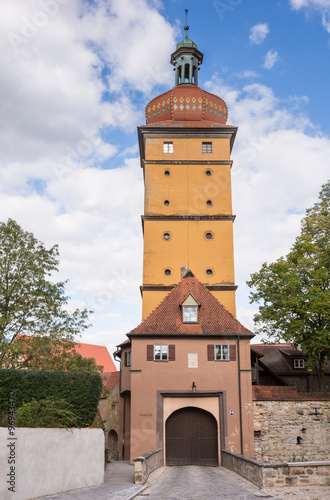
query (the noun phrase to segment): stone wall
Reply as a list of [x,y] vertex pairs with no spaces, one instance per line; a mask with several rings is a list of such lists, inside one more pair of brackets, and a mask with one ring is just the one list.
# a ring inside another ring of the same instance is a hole
[[157,469],[163,465],[163,449],[158,449],[144,454],[134,459],[135,465],[135,483],[144,484],[147,480],[149,476],[153,471]]
[[21,428],[14,429],[14,437],[10,436],[7,428],[0,428],[0,500],[25,500],[48,495],[53,495],[67,491],[103,484],[104,478],[104,435],[102,429],[91,428],[85,429]]
[[266,464],[250,458],[227,451],[222,450],[221,454],[222,466],[237,473],[260,488],[268,488],[286,486],[314,486],[319,485],[326,486],[330,486],[330,462],[314,462]]
[[[119,391],[119,382],[117,382],[111,390],[107,397],[100,399],[98,407],[99,413],[105,429],[105,435],[106,461],[110,461],[117,458],[118,454],[118,446],[119,424],[119,402],[120,398]],[[115,408],[112,408],[113,404]]]
[[256,459],[266,463],[275,462],[296,462],[329,460],[330,440],[330,401],[253,401],[254,413],[255,445]]

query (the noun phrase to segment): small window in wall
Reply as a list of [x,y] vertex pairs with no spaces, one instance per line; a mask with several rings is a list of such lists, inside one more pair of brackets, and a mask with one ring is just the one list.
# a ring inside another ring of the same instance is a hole
[[212,170],[208,169],[205,171],[206,176],[211,176],[212,174]]
[[203,142],[202,145],[202,153],[212,153],[212,142]]
[[169,200],[165,200],[164,203],[165,206],[168,206],[169,204]]
[[305,359],[294,359],[294,368],[303,368],[305,367],[304,360]]
[[207,346],[207,357],[208,361],[236,361],[236,345],[220,344],[211,344]]
[[155,344],[154,347],[154,361],[168,361],[169,357],[169,348],[168,344]]
[[173,153],[173,142],[164,142],[163,145],[163,153]]
[[125,366],[131,366],[131,351],[126,351],[125,354]]
[[165,176],[169,176],[170,175],[170,171],[169,170],[165,170],[164,174]]
[[170,240],[171,236],[170,233],[166,232],[164,233],[163,234],[163,239],[168,240]]
[[198,323],[198,306],[184,306],[182,307],[183,313],[183,322],[186,323]]
[[214,359],[217,361],[226,361],[230,359],[229,356],[229,345],[225,344],[215,344],[214,347]]
[[164,274],[168,276],[171,275],[171,270],[169,269],[165,269]]

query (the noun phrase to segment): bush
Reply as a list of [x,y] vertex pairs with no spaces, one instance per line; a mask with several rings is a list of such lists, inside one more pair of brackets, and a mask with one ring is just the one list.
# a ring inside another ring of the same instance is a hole
[[16,414],[16,427],[25,427],[36,428],[40,427],[45,428],[63,428],[76,427],[77,425],[78,417],[72,412],[72,406],[64,400],[45,399],[38,401],[34,400],[29,403],[24,403],[18,410]]
[[76,426],[83,427],[91,426],[94,420],[97,410],[102,388],[102,380],[99,373],[87,372],[72,372],[19,370],[11,369],[0,369],[0,415],[6,416],[9,410],[9,401],[12,400],[11,407],[14,403],[17,411],[24,403],[29,403],[33,401],[50,400],[65,400],[71,407],[72,411],[77,417]]

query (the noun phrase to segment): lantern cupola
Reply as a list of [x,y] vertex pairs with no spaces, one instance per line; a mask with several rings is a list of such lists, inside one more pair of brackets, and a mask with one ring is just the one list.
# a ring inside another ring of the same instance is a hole
[[177,44],[175,52],[171,56],[171,62],[175,69],[175,85],[190,84],[198,85],[198,74],[199,66],[203,60],[203,54],[198,49],[196,44],[192,40],[188,38],[188,33],[189,27],[187,24],[187,15],[188,11],[186,8],[186,25],[184,28],[186,33],[184,39]]

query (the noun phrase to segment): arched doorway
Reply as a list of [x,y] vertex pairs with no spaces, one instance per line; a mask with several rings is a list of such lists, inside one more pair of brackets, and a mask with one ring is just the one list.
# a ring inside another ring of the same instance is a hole
[[168,418],[166,422],[166,465],[199,465],[218,466],[218,439],[217,424],[216,420],[212,414],[204,410],[193,407],[186,407],[173,412]]
[[112,459],[116,459],[118,454],[118,435],[116,431],[112,429],[109,433],[108,438],[108,447],[110,450],[110,458]]

